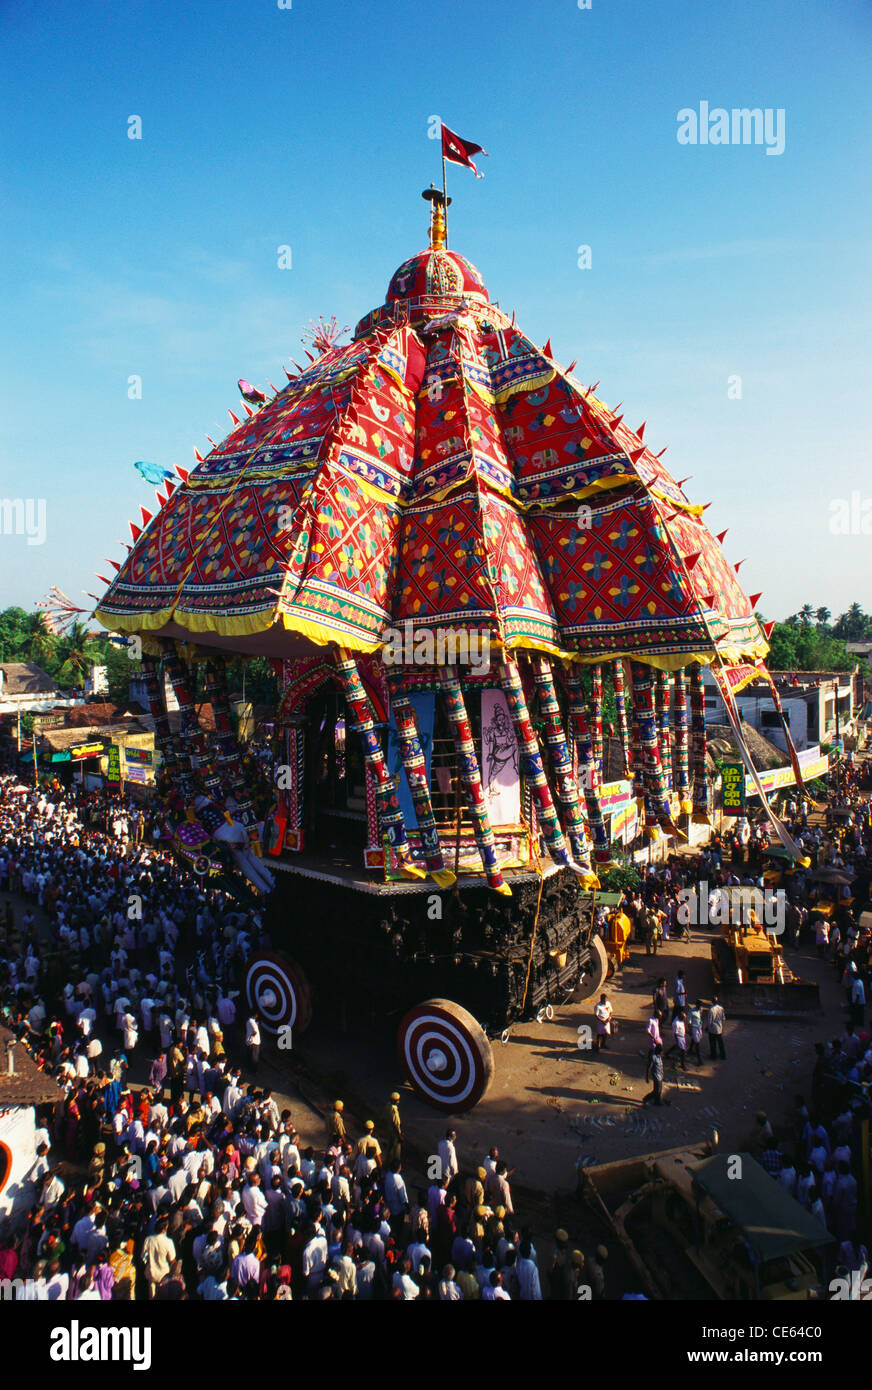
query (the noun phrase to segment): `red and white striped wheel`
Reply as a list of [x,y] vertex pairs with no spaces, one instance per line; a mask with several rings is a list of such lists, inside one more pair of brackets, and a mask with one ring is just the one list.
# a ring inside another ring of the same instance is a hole
[[255,957],[248,963],[245,979],[245,992],[249,1007],[256,1012],[263,1027],[267,1032],[277,1034],[282,1027],[289,1027],[301,1034],[309,1025],[312,1014],[310,989],[305,975],[297,963],[282,953],[265,953]]
[[398,1051],[406,1074],[414,1090],[429,1105],[446,1113],[459,1113],[473,1108],[486,1092],[493,1075],[493,1056],[487,1036],[474,1017],[459,1005],[445,999],[431,999],[420,1004],[408,1012],[401,1023],[398,1034]]

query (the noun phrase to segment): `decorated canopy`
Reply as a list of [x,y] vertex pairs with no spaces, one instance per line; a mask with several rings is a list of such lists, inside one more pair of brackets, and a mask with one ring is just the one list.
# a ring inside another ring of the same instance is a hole
[[377,652],[389,628],[476,630],[504,649],[527,649],[587,662],[626,656],[669,671],[692,663],[752,664],[766,655],[767,642],[735,573],[695,506],[636,431],[554,359],[550,345],[537,346],[491,301],[478,270],[445,245],[441,209],[434,202],[431,247],[403,263],[392,277],[384,304],[363,317],[347,345],[324,342],[315,361],[266,402],[238,407],[246,418],[187,475],[141,532],[97,608],[96,617],[110,629],[252,654],[289,657],[335,642],[348,651]]

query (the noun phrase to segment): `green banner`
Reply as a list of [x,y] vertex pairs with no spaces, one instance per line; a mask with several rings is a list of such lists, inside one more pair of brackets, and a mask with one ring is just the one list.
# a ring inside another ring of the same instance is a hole
[[739,816],[745,814],[745,773],[743,764],[739,763],[735,764],[731,763],[722,765],[722,808],[725,815]]
[[120,751],[118,746],[113,744],[108,751],[107,781],[120,782],[121,778],[120,765]]

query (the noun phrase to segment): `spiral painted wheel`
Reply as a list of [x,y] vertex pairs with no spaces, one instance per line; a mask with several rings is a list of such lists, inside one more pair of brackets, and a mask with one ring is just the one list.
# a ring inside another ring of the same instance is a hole
[[305,975],[297,963],[283,953],[259,954],[248,963],[245,979],[245,993],[250,1008],[256,1012],[263,1027],[267,1032],[277,1034],[282,1027],[289,1026],[299,1034],[309,1026],[312,1014],[310,989]]
[[459,1113],[473,1108],[487,1091],[493,1074],[493,1057],[487,1036],[474,1017],[459,1005],[445,999],[431,999],[415,1007],[406,1014],[399,1028],[398,1047],[401,1062],[413,1089],[429,1106],[446,1113]]

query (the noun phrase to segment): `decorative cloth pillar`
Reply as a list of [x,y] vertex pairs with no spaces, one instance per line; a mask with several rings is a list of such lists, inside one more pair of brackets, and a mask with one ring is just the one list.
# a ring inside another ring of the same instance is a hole
[[451,725],[460,776],[475,837],[476,843],[489,886],[503,896],[511,896],[511,890],[504,880],[498,866],[495,841],[486,805],[479,766],[463,694],[455,670],[443,666],[438,672],[448,720]]
[[670,793],[673,789],[673,776],[671,738],[671,686],[669,673],[656,671],[656,702],[659,748],[663,773],[665,792]]
[[399,804],[396,785],[388,770],[375,725],[372,708],[359,674],[353,654],[339,647],[336,662],[336,671],[344,691],[352,726],[362,739],[365,759],[374,774],[380,832],[394,851],[401,869],[412,877],[422,878],[426,875],[413,862],[407,840],[403,816]]
[[286,765],[288,769],[288,785],[284,792],[287,815],[287,826],[285,844],[288,849],[299,851],[303,849],[304,835],[304,758],[305,740],[303,727],[299,722],[286,725],[284,737]]
[[590,846],[585,833],[584,820],[579,803],[577,783],[573,776],[572,759],[563,729],[551,665],[546,657],[532,656],[530,663],[534,683],[539,693],[540,707],[545,725],[545,734],[555,773],[557,794],[564,818],[574,858],[578,866],[587,874],[591,874]]
[[596,765],[601,774],[603,767],[603,697],[602,668],[600,664],[594,664],[591,668],[591,686],[590,723],[593,746],[593,754]]
[[156,747],[160,750],[164,769],[171,783],[178,770],[178,751],[170,727],[165,701],[164,669],[162,665],[156,657],[142,655],[143,677],[150,714],[154,722]]
[[613,684],[618,722],[618,729],[622,753],[624,778],[628,778],[630,774],[631,760],[625,688],[625,678],[623,661],[619,659],[614,662],[613,669]]
[[549,789],[543,766],[542,759],[525,700],[519,671],[515,660],[506,651],[501,665],[500,678],[511,716],[523,763],[525,777],[532,786],[544,837],[552,860],[556,863],[569,867],[571,860]]
[[637,662],[632,662],[632,671],[634,703],[643,755],[646,798],[646,817],[649,833],[653,832],[655,823],[673,830],[668,799],[666,795],[660,756],[655,704],[654,683],[652,669]]
[[707,747],[704,686],[702,669],[699,663],[693,663],[690,668],[691,739],[693,774],[693,820],[698,823],[709,824],[706,770],[706,753]]
[[578,671],[568,670],[566,678],[570,701],[570,715],[573,727],[574,741],[578,751],[578,767],[579,783],[583,790],[597,867],[604,870],[612,864],[609,843],[605,828],[600,797],[601,777],[593,755],[593,747],[588,713],[585,702],[582,679]]
[[674,787],[679,797],[681,814],[690,814],[693,809],[689,771],[688,739],[687,690],[687,677],[683,668],[675,672],[672,714],[675,754]]
[[391,699],[391,707],[397,730],[399,751],[416,814],[427,870],[440,887],[449,888],[456,880],[456,876],[446,865],[433,812],[426,770],[426,761],[420,740],[414,708],[404,691],[398,674],[389,667],[387,676]]

